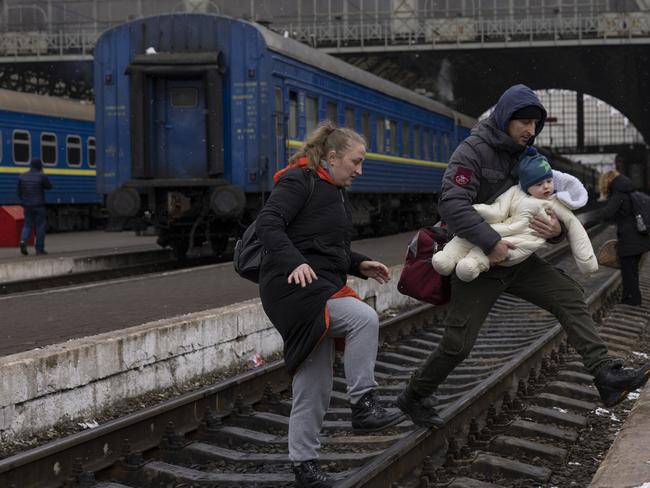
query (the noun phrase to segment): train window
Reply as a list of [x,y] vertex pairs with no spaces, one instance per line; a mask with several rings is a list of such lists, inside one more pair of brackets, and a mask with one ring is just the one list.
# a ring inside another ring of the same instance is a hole
[[170,91],[170,95],[171,105],[174,108],[193,108],[197,107],[198,103],[198,89],[191,87],[186,88],[174,89]]
[[448,160],[451,154],[451,148],[449,136],[448,134],[444,134],[443,138],[442,147],[444,160]]
[[381,117],[376,117],[376,151],[382,154],[385,150],[384,138],[385,132],[385,120]]
[[371,138],[370,121],[370,117],[369,113],[365,112],[361,115],[362,132],[366,142],[367,147],[370,143]]
[[284,110],[282,104],[282,92],[281,88],[277,87],[276,86],[274,93],[274,108],[275,112],[284,112]]
[[338,124],[338,108],[336,103],[332,102],[328,102],[326,107],[328,120],[335,124]]
[[306,130],[308,134],[312,132],[318,124],[318,99],[315,97],[306,96]]
[[439,141],[438,134],[434,131],[432,131],[432,158],[439,161],[442,160],[442,159],[439,153]]
[[413,157],[416,158],[420,158],[421,156],[420,139],[420,127],[414,127],[413,130]]
[[426,161],[431,159],[430,147],[431,143],[430,133],[429,129],[424,129],[423,134],[423,157]]
[[57,164],[57,136],[52,133],[42,133],[40,139],[40,150],[42,163],[46,165],[51,165],[53,166]]
[[12,135],[13,157],[14,162],[20,164],[29,164],[31,157],[31,140],[29,132],[21,130],[15,130]]
[[355,128],[355,124],[354,109],[352,108],[346,108],[345,111],[345,127],[353,129]]
[[71,135],[66,137],[66,152],[67,164],[70,166],[81,166],[82,162],[81,157],[81,138],[78,136],[73,136]]
[[298,135],[298,94],[295,92],[289,92],[289,116],[288,137],[292,139],[297,139]]
[[406,157],[410,156],[410,152],[409,129],[409,124],[405,123],[402,123],[401,140],[401,149],[402,147],[401,154],[402,156]]
[[87,155],[88,167],[96,167],[96,142],[95,137],[88,137],[87,142],[87,149],[88,153]]
[[391,154],[397,154],[397,123],[394,121],[389,121],[389,145],[390,143],[389,152]]

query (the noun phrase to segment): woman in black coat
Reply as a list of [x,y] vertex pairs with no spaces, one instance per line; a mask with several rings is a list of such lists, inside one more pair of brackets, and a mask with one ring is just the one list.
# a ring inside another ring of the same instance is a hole
[[352,425],[355,432],[371,432],[393,425],[403,419],[398,411],[390,412],[379,406],[374,396],[375,387],[374,370],[378,339],[378,318],[376,312],[361,300],[346,284],[348,273],[364,278],[371,277],[381,283],[389,281],[387,266],[351,250],[352,223],[346,190],[361,173],[365,154],[365,142],[362,136],[349,129],[336,127],[326,121],[309,136],[301,150],[290,160],[289,166],[273,176],[276,185],[256,221],[256,232],[264,247],[260,271],[260,296],[265,312],[284,340],[284,357],[287,368],[292,375],[292,407],[289,423],[289,455],[296,478],[296,486],[323,487],[332,486],[332,480],[318,467],[319,434],[330,399],[333,381],[334,338],[345,339],[344,364],[348,395],[352,406]]
[[625,176],[613,170],[603,174],[600,180],[600,190],[603,195],[608,195],[608,202],[601,214],[602,220],[613,221],[617,224],[617,251],[621,268],[623,293],[622,298],[622,303],[630,305],[641,305],[641,295],[639,287],[639,266],[642,255],[650,249],[650,236],[638,232],[630,194],[634,191],[631,181]]

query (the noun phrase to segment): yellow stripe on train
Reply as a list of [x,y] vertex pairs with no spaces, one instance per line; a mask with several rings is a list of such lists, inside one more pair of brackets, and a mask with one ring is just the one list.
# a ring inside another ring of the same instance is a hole
[[[96,176],[96,170],[82,169],[60,169],[50,168],[44,167],[44,173],[50,175],[64,175],[87,176]],[[29,167],[4,167],[0,166],[0,173],[23,173],[29,170]]]
[[[366,159],[381,161],[399,164],[406,164],[423,166],[441,168],[445,168],[449,165],[446,163],[422,160],[410,158],[400,157],[370,152],[366,152]],[[300,149],[304,143],[296,140],[288,140],[287,147],[291,149]]]

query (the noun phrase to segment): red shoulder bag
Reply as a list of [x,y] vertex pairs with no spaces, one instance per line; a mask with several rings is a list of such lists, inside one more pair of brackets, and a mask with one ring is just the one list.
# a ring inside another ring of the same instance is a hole
[[448,303],[450,296],[450,277],[440,275],[433,267],[431,261],[433,254],[441,250],[448,241],[448,235],[446,229],[442,227],[420,228],[408,246],[404,266],[397,285],[398,291],[403,294],[421,301],[437,305],[442,305]]

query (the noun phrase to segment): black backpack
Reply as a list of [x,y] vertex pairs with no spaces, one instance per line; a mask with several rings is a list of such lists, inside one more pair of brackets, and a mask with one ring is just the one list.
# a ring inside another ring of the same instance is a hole
[[642,192],[635,191],[630,194],[634,214],[636,222],[637,231],[642,234],[646,235],[650,233],[650,196]]
[[[261,242],[257,237],[255,228],[256,224],[256,218],[247,228],[241,238],[237,240],[234,248],[233,261],[233,265],[236,272],[242,277],[255,283],[259,283],[259,273],[261,262],[261,258],[264,250]],[[309,176],[310,186],[310,192],[308,197],[302,207],[306,206],[310,200],[314,190],[315,183],[310,170],[306,170]]]

